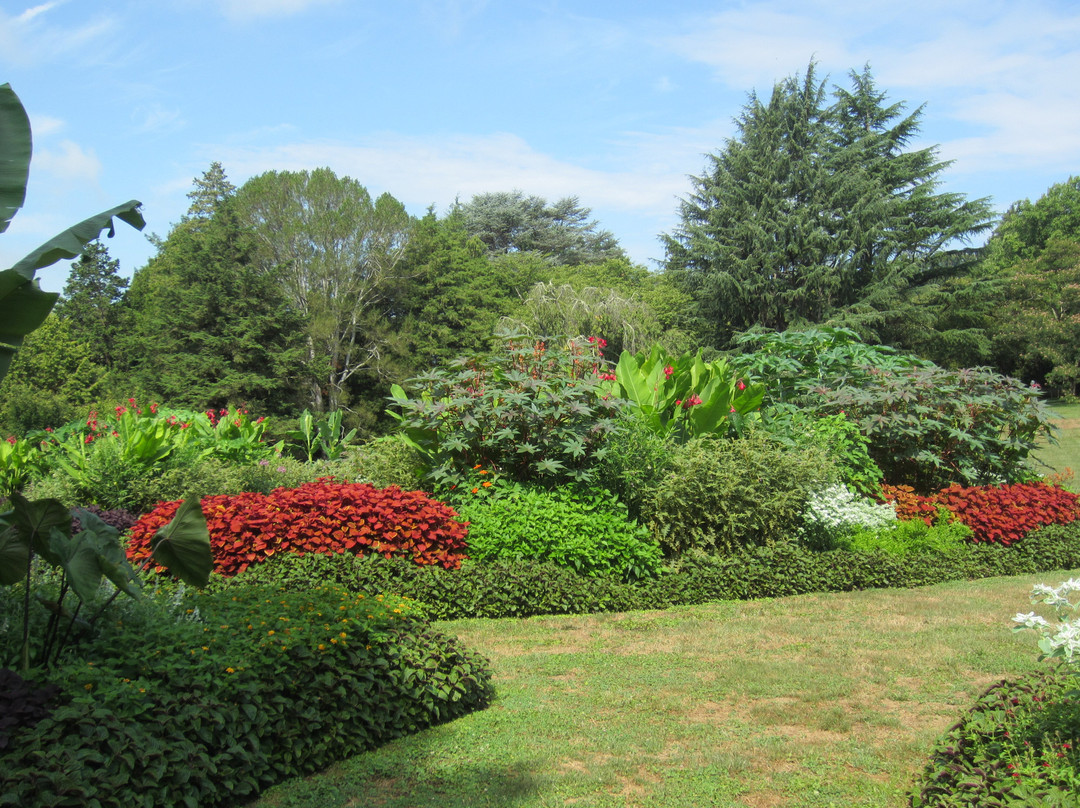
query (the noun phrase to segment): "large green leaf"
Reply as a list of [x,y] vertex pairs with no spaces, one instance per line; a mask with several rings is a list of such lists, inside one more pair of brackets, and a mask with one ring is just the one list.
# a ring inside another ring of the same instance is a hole
[[139,210],[141,203],[135,199],[97,214],[62,232],[37,248],[11,267],[28,279],[33,278],[36,270],[49,266],[60,260],[77,258],[83,251],[84,246],[99,237],[102,232],[107,229],[109,238],[115,234],[114,217],[118,218],[141,231],[145,226],[145,222]]
[[119,530],[101,520],[95,513],[82,509],[78,509],[72,512],[79,520],[83,529],[78,535],[91,547],[96,555],[101,572],[119,589],[136,598],[141,597],[141,591],[137,584],[137,577],[126,555],[119,539]]
[[[36,281],[27,281],[18,273],[13,270],[2,270],[0,274],[0,379],[6,374],[16,350],[22,343],[26,335],[40,326],[48,316],[60,294],[43,292]],[[11,280],[17,280],[17,285],[9,291],[5,291]]]
[[103,575],[97,554],[88,540],[88,532],[80,532],[74,536],[66,535],[57,529],[53,529],[50,536],[50,547],[52,552],[59,560],[59,564],[64,570],[69,584],[79,598],[85,603],[92,602],[100,586]]
[[198,497],[187,500],[181,505],[172,521],[158,531],[152,542],[151,548],[154,559],[169,570],[171,574],[192,585],[202,587],[208,583],[213,561],[206,521]]
[[15,492],[11,494],[12,513],[8,519],[21,533],[32,549],[54,565],[58,565],[60,560],[53,551],[51,545],[51,533],[55,529],[66,535],[70,535],[71,517],[69,510],[56,499],[27,500],[22,494]]
[[0,233],[6,231],[14,215],[24,204],[32,150],[31,130],[28,117],[19,99],[7,83],[0,85]]
[[10,585],[24,579],[26,575],[29,551],[29,543],[13,525],[6,525],[0,528],[0,585]]

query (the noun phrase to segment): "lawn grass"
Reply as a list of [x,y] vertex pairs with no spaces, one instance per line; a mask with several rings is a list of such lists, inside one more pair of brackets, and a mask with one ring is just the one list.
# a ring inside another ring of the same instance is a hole
[[1065,580],[1069,572],[946,584],[913,590],[881,590],[675,608],[667,611],[511,620],[470,620],[439,623],[439,627],[491,658],[498,697],[488,709],[342,762],[320,775],[276,786],[254,804],[258,808],[405,807],[455,808],[569,806],[694,806],[898,806],[933,744],[991,682],[1037,668],[1035,637],[1010,632],[1012,615],[1031,608],[1027,596],[1033,583]]
[[[1061,401],[1050,402],[1050,409],[1054,416],[1053,422],[1058,428],[1056,444],[1042,445],[1035,454],[1036,458],[1057,472],[1062,473],[1069,469],[1080,476],[1080,403],[1065,403]],[[1065,482],[1065,487],[1080,494],[1080,480],[1075,476]]]

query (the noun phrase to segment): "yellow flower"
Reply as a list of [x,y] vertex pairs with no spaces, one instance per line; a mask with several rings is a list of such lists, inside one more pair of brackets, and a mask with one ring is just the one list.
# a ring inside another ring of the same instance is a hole
[[340,632],[339,635],[339,637],[343,638],[343,639],[347,637],[347,636],[346,632]]
[[226,670],[227,673],[231,674],[236,672],[234,668],[232,667],[227,667]]
[[92,690],[93,686],[93,684],[92,683],[88,683],[84,686],[87,691],[88,691]]
[[336,638],[332,638],[331,641],[332,644],[336,644],[338,643],[338,639]]
[[275,632],[274,630],[270,630],[267,632],[269,637],[275,634]]
[[325,644],[320,643],[318,646],[318,650],[320,651],[324,651],[326,647]]

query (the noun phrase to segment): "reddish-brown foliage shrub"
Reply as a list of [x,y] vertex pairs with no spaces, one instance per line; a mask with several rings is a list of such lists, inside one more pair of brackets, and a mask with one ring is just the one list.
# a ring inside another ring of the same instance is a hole
[[896,485],[882,484],[882,500],[895,503],[897,518],[906,521],[916,519],[921,519],[929,525],[932,525],[937,515],[937,505],[935,497],[927,497],[915,493],[913,487],[909,485]]
[[916,495],[910,486],[883,486],[883,499],[896,503],[898,519],[907,520],[921,518],[930,525],[934,521],[937,507],[942,506],[973,531],[972,541],[998,543],[1008,546],[1036,528],[1052,524],[1067,524],[1080,518],[1080,497],[1062,488],[1042,482],[1009,485],[964,487],[954,484],[929,497]]
[[[353,484],[324,479],[294,488],[278,488],[268,494],[251,493],[209,496],[202,499],[202,509],[207,521],[216,572],[229,577],[279,552],[334,554],[347,552],[409,558],[419,565],[438,565],[448,569],[457,569],[465,557],[466,525],[458,521],[456,511],[418,491],[404,491],[395,486],[379,489],[367,484]],[[149,555],[151,538],[173,518],[181,502],[161,503],[132,528],[127,554],[133,563],[142,563]]]
[[935,498],[973,531],[973,540],[977,542],[991,542],[1008,545],[1040,526],[1052,524],[1067,524],[1080,517],[1077,495],[1063,489],[1043,483],[1029,483],[996,486],[963,487],[955,484],[942,490]]

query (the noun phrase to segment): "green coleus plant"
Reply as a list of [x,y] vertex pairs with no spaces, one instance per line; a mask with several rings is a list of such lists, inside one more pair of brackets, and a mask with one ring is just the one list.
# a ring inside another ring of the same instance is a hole
[[709,435],[738,435],[755,419],[764,395],[764,385],[742,380],[724,359],[704,362],[700,349],[696,354],[685,353],[677,358],[671,356],[658,344],[647,353],[622,353],[613,373],[603,374],[602,378],[612,396],[627,400],[631,407],[654,432],[682,443],[694,438]]

